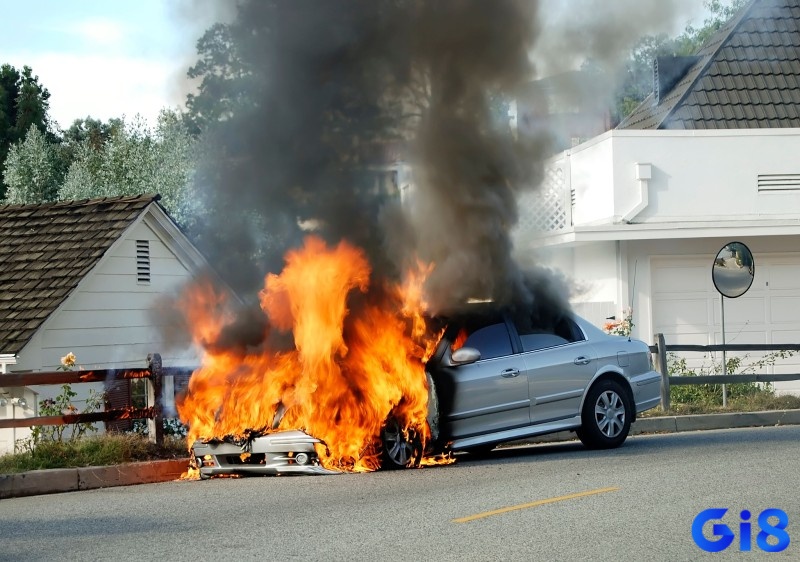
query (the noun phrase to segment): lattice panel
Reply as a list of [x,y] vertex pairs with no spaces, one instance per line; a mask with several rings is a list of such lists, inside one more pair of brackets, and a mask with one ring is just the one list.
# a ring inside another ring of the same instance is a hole
[[566,189],[563,171],[561,167],[549,167],[545,173],[545,177],[539,190],[523,193],[518,200],[519,210],[518,235],[530,234],[559,231],[569,227],[568,220]]

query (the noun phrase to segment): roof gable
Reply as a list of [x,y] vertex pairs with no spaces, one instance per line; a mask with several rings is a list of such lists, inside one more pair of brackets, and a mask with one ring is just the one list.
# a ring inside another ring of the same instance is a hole
[[52,312],[63,302],[118,238],[149,206],[159,199],[157,195],[119,197],[32,205],[0,205],[0,351],[4,353],[18,353]]
[[619,125],[618,129],[720,129],[800,127],[800,0],[754,0],[733,18],[697,52],[698,60],[657,104],[654,93],[645,99],[640,106]]

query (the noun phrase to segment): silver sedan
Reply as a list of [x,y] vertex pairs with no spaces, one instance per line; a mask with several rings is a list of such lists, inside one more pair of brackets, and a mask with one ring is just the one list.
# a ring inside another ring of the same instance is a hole
[[[499,444],[565,430],[574,431],[586,447],[600,449],[622,446],[638,413],[657,406],[660,400],[660,374],[653,370],[651,354],[646,343],[627,337],[609,335],[584,319],[569,313],[544,318],[528,309],[496,309],[490,306],[469,309],[469,313],[438,320],[444,325],[443,335],[426,367],[429,395],[428,424],[433,438],[424,445],[410,432],[405,432],[391,416],[385,421],[381,437],[382,468],[389,469],[415,466],[423,456],[449,452],[485,453]],[[256,436],[242,442],[229,441],[195,442],[192,450],[202,477],[239,473],[285,474],[316,474],[333,473],[321,467],[314,447],[321,442],[297,429]]]

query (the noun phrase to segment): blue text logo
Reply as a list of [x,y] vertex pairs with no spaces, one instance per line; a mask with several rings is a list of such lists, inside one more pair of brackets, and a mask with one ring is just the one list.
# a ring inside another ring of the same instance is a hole
[[[692,537],[697,546],[708,552],[719,552],[728,548],[735,541],[735,534],[728,525],[721,522],[728,510],[724,508],[710,508],[699,513],[694,519],[692,525]],[[756,543],[758,548],[766,552],[780,552],[786,549],[790,543],[790,538],[786,529],[788,525],[788,515],[780,509],[770,508],[759,513],[757,520],[759,531],[756,537]],[[751,513],[747,509],[740,512],[739,535],[739,551],[752,551],[752,532]],[[719,519],[720,523],[714,523],[712,529],[712,538],[707,538],[703,533],[703,528],[706,523]]]

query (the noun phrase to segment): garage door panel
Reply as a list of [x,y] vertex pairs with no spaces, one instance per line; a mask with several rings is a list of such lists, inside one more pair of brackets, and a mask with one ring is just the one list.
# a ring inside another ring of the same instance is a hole
[[770,320],[774,323],[792,323],[797,324],[800,320],[800,295],[795,296],[773,296],[770,300]]
[[788,289],[797,290],[798,286],[798,280],[800,280],[800,264],[771,264],[769,267],[769,286],[770,290]]
[[664,319],[660,325],[659,331],[663,332],[667,332],[667,326],[688,326],[701,325],[706,326],[709,322],[708,306],[707,299],[686,299],[676,300],[662,300],[654,302],[654,317],[658,319]]
[[[766,323],[765,310],[765,298],[754,295],[752,297],[747,292],[744,296],[734,299],[725,299],[725,319],[726,325],[735,324],[749,324],[753,323],[762,324]],[[721,324],[721,300],[717,299],[714,306],[714,324]]]
[[[727,344],[738,344],[742,343],[753,344],[767,344],[767,335],[763,326],[754,327],[749,325],[735,327],[729,326],[726,320],[725,340]],[[712,343],[717,344],[722,344],[722,333],[718,326],[712,331]]]
[[711,269],[710,264],[701,265],[695,266],[676,266],[666,265],[658,268],[658,273],[653,282],[654,292],[679,292],[696,291],[698,287],[702,287],[704,282],[707,282],[710,277]]
[[[771,329],[772,341],[775,343],[785,343],[800,344],[800,329]],[[798,356],[800,356],[800,352],[798,352]]]

